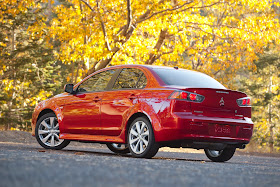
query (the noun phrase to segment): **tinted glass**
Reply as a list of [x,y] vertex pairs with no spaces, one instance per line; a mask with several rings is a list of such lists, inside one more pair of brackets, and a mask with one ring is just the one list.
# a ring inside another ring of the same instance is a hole
[[165,83],[165,84],[169,85],[173,85],[189,87],[196,88],[210,88],[225,89],[225,87],[217,81],[209,76],[205,74],[198,72],[187,70],[166,69],[160,68],[157,68],[153,69]]
[[105,90],[111,78],[115,71],[116,70],[108,70],[103,72],[102,72],[92,76],[85,81],[79,86],[78,91],[81,92],[88,92],[101,91]]
[[144,74],[143,72],[139,80],[138,81],[136,88],[145,88],[146,84],[147,84],[147,80],[145,75]]
[[[113,87],[113,89],[123,89],[136,88],[138,82],[141,78],[143,73],[141,70],[132,68],[124,68],[119,75]],[[144,82],[145,77],[143,74],[144,78],[140,81]],[[142,88],[142,87],[145,83],[140,84],[142,85],[138,85]]]

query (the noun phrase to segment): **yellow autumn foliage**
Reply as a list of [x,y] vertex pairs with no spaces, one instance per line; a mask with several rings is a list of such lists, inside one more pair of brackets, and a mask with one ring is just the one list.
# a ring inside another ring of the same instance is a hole
[[[51,40],[57,40],[61,42],[61,47],[57,51],[57,57],[65,63],[70,64],[77,61],[82,61],[91,73],[110,64],[114,65],[121,64],[149,64],[175,66],[202,71],[231,86],[230,80],[234,78],[236,71],[241,68],[254,69],[253,61],[257,59],[257,54],[262,53],[265,46],[272,42],[280,43],[278,31],[280,27],[279,22],[272,7],[272,2],[268,0],[261,1],[255,0],[225,0],[221,1],[215,0],[195,0],[191,1],[181,0],[169,0],[113,1],[67,0],[68,6],[62,4],[53,7],[53,12],[57,15],[51,22],[50,26],[45,25],[41,26],[49,30]],[[166,31],[162,38],[161,45],[157,45],[161,38],[162,31]],[[273,6],[279,6],[275,2]]]

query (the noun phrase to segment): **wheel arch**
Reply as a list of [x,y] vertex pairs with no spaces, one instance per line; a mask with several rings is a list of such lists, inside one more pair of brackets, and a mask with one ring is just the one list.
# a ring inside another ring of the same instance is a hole
[[39,114],[36,120],[36,122],[44,115],[48,113],[54,113],[56,115],[54,111],[48,108],[43,110],[39,113]]
[[139,112],[136,112],[130,116],[126,123],[124,136],[125,143],[127,140],[127,133],[129,129],[130,125],[135,119],[139,117],[144,117],[148,119],[151,124],[154,132],[155,139],[157,142],[157,131],[159,130],[160,126],[159,120],[155,117],[157,116],[151,116],[146,113],[147,112],[141,111],[137,111]]
[[127,133],[130,125],[136,118],[141,117],[146,117],[150,122],[152,125],[152,121],[150,117],[146,114],[142,112],[137,112],[132,115],[130,117],[127,121],[126,124],[126,135]]

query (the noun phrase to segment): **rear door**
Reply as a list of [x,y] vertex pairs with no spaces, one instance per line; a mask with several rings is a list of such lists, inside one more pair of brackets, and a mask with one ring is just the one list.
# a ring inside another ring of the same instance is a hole
[[112,136],[116,136],[120,134],[124,125],[124,121],[128,116],[130,112],[134,105],[138,102],[138,98],[141,93],[143,88],[147,85],[147,79],[144,73],[140,69],[134,68],[125,68],[121,70],[121,71],[115,82],[112,85],[112,90],[104,93],[102,101],[101,110],[101,118],[102,134]]
[[100,110],[102,98],[105,90],[106,90],[109,82],[114,74],[116,70],[112,69],[113,70],[108,70],[94,75],[89,78],[79,85],[77,89],[76,94],[69,94],[65,101],[64,112],[63,124],[64,129],[63,133],[80,134],[85,134],[96,135],[100,134],[101,126]]

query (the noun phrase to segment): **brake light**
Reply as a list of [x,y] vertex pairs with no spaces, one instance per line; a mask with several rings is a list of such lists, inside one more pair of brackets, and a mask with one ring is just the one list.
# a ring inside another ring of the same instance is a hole
[[237,102],[238,106],[250,106],[251,102],[251,99],[249,97],[245,97],[243,98],[237,99]]
[[198,95],[191,93],[189,95],[190,100],[195,101],[196,101],[196,96]]
[[185,100],[193,102],[202,102],[204,100],[204,96],[194,93],[182,91],[175,91],[168,97],[171,99],[176,99]]
[[188,95],[186,92],[181,92],[181,98],[183,99],[187,99]]

